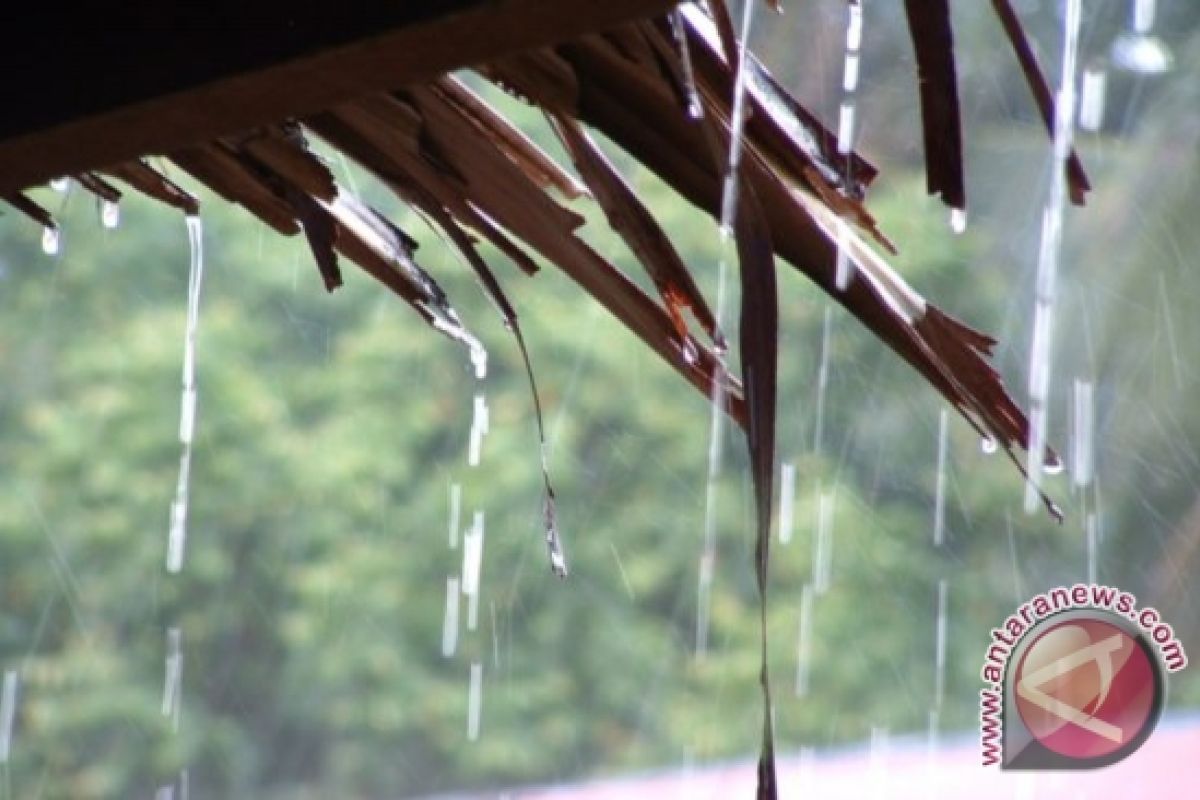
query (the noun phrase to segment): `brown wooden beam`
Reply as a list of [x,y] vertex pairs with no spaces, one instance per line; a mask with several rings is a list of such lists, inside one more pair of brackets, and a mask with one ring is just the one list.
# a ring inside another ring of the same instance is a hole
[[[382,4],[293,3],[274,13],[264,5],[252,4],[253,12],[214,0],[199,12],[189,5],[134,3],[122,5],[123,20],[110,18],[100,29],[75,21],[42,38],[25,31],[12,31],[16,48],[40,48],[42,64],[50,57],[59,61],[5,94],[0,131],[0,194],[41,184],[52,178],[115,164],[143,155],[163,153],[290,117],[312,114],[358,96],[401,87],[512,52],[559,42],[667,10],[678,0],[443,0]],[[31,56],[10,49],[5,59]]]

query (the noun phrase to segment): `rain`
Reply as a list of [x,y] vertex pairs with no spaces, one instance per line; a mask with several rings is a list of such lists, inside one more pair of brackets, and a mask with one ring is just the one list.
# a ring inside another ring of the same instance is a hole
[[[967,200],[960,209],[930,190],[913,47],[903,5],[823,1],[769,15],[762,0],[728,4],[741,70],[717,81],[712,66],[728,57],[717,26],[697,27],[706,4],[681,4],[636,47],[615,33],[454,76],[585,188],[579,195],[505,135],[502,157],[523,166],[554,206],[512,190],[543,230],[567,229],[595,259],[496,211],[460,153],[428,146],[440,133],[429,90],[398,91],[379,113],[415,121],[395,136],[427,148],[383,176],[345,147],[334,115],[299,121],[318,162],[393,226],[347,228],[407,264],[412,284],[384,287],[339,250],[343,285],[329,293],[307,237],[320,225],[301,219],[288,236],[165,157],[145,162],[202,199],[204,222],[126,190],[119,202],[95,195],[77,174],[28,191],[53,224],[7,212],[0,220],[0,471],[0,800],[27,796],[528,797],[754,797],[764,728],[770,732],[780,797],[1107,797],[1130,788],[1189,785],[1200,698],[1194,666],[1169,676],[1161,722],[1136,755],[1100,772],[1005,772],[979,766],[979,673],[993,629],[1037,592],[1078,582],[1111,584],[1158,610],[1187,650],[1200,649],[1199,416],[1193,412],[1197,307],[1200,13],[1182,2],[1012,2],[1046,80],[1050,123],[989,3],[953,9]],[[720,140],[643,159],[618,127],[579,123],[658,222],[711,309],[717,337],[677,285],[666,292],[598,202],[528,85],[546,85],[601,121],[637,94],[575,79],[587,67],[635,76],[655,65],[668,77],[646,90],[678,117],[660,136],[716,125]],[[756,585],[757,506],[743,350],[745,253],[738,240],[754,204],[737,175],[784,174],[769,203],[793,202],[807,221],[776,236],[779,366],[767,592]],[[994,372],[1029,421],[1029,449],[981,409],[968,381]],[[922,368],[944,339],[927,332],[934,308],[971,329],[972,372]],[[451,212],[519,316],[518,337],[492,292],[427,205]],[[794,265],[787,235],[822,243],[829,261]],[[767,121],[796,113],[769,88],[768,76],[813,114],[770,129]],[[424,169],[446,190],[433,201],[418,195]],[[1073,152],[1092,185],[1078,204]],[[779,141],[809,157],[805,182]],[[359,213],[337,194],[323,213]]]

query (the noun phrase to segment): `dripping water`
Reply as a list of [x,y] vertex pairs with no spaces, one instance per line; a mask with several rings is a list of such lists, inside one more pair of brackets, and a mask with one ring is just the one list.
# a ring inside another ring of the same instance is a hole
[[192,468],[192,442],[196,428],[196,333],[199,322],[200,300],[200,287],[204,280],[204,228],[198,216],[187,216],[187,239],[191,254],[191,262],[187,277],[187,321],[184,337],[184,370],[182,374],[182,389],[180,397],[179,438],[182,449],[179,460],[179,478],[175,485],[175,498],[170,505],[170,525],[167,537],[167,571],[179,572],[184,564],[184,547],[187,535],[187,514]]
[[694,68],[687,36],[686,25],[681,11],[677,8],[671,12],[669,19],[679,53],[687,102],[687,111],[690,118],[697,120],[703,118],[703,109],[696,83]]
[[479,738],[482,706],[482,688],[483,666],[481,662],[473,662],[470,666],[470,672],[468,692],[468,706],[467,733],[469,741],[475,741]]
[[181,688],[183,663],[182,650],[182,633],[179,627],[168,627],[166,636],[167,650],[165,658],[164,685],[161,709],[162,715],[171,720],[172,730],[178,732],[181,713]]
[[810,686],[812,647],[813,616],[815,596],[812,584],[807,583],[802,587],[800,608],[797,656],[797,666],[795,684],[795,693],[797,697],[803,697],[808,694]]
[[[718,485],[721,472],[726,413],[728,405],[727,365],[725,351],[716,350],[710,395],[710,430],[706,482],[704,534],[698,576],[695,655],[701,659],[707,651],[711,591],[716,561],[716,518]],[[719,231],[720,255],[718,265],[718,280],[715,316],[717,329],[728,330],[729,283],[728,274],[735,249],[732,239],[737,210],[739,166],[742,152],[748,75],[746,46],[749,38],[756,1],[748,0],[744,3],[732,102],[729,147],[722,191]]]
[[[863,21],[863,8],[858,2],[851,2],[848,7],[843,75],[843,97],[839,107],[837,134],[837,152],[846,158],[846,184],[851,186],[850,157],[854,148],[854,136],[857,110],[856,93],[859,79]],[[838,291],[846,291],[854,274],[855,266],[848,253],[849,225],[839,217],[835,222],[837,237],[837,256],[835,272],[835,285]]]
[[1076,379],[1073,385],[1073,395],[1072,476],[1074,485],[1078,488],[1086,488],[1091,484],[1094,471],[1094,389],[1091,381]]
[[832,314],[832,308],[827,304],[824,312],[820,353],[817,380],[817,392],[815,414],[813,452],[819,455],[822,449],[824,428],[824,416],[826,397],[829,378],[829,363],[831,340]]
[[779,536],[781,544],[786,544],[790,542],[793,534],[794,516],[795,470],[795,464],[788,462],[781,463],[779,522]]
[[1082,130],[1093,132],[1098,131],[1102,128],[1105,106],[1107,82],[1107,76],[1103,69],[1089,67],[1083,74],[1081,89],[1079,119],[1079,125]]
[[457,549],[459,528],[461,521],[461,507],[462,489],[461,484],[455,482],[451,482],[449,493],[450,503],[450,511],[448,531],[448,541],[449,549]]
[[1025,498],[1026,514],[1036,510],[1039,498],[1038,479],[1043,471],[1053,473],[1052,465],[1047,462],[1047,427],[1054,317],[1057,295],[1057,276],[1061,247],[1065,193],[1065,165],[1071,149],[1076,102],[1075,75],[1081,17],[1081,0],[1067,0],[1063,34],[1064,40],[1061,80],[1057,98],[1050,191],[1043,214],[1042,237],[1038,260],[1031,362],[1029,378],[1030,427]]
[[948,435],[948,413],[946,409],[941,409],[939,414],[937,464],[935,495],[933,541],[934,547],[942,547],[945,543],[945,512],[947,473]]
[[187,301],[187,315],[184,346],[179,437],[182,447],[175,497],[171,504],[167,554],[167,570],[172,573],[178,573],[182,567],[185,547],[190,485],[190,474],[196,414],[197,391],[195,369],[199,303],[204,268],[202,223],[198,216],[187,216],[187,224],[190,252],[190,262]]
[[112,230],[120,226],[120,205],[115,201],[105,199],[100,202],[100,217],[102,226],[106,229]]
[[13,732],[18,694],[18,673],[14,670],[5,670],[3,678],[3,684],[0,690],[0,765],[6,765],[10,759],[13,737]]
[[61,233],[59,228],[55,225],[47,225],[43,227],[41,242],[42,251],[47,255],[55,255],[59,253],[61,246]]
[[447,578],[444,618],[443,624],[441,652],[443,657],[449,658],[454,655],[457,644],[459,624],[460,594],[460,582],[458,577],[451,576]]
[[946,662],[948,583],[947,579],[940,578],[937,585],[937,598],[935,624],[935,670],[934,703],[935,709],[942,709],[945,692],[945,678]]
[[477,625],[478,604],[484,543],[484,513],[476,510],[472,526],[464,533],[463,546],[463,557],[461,589],[468,601],[467,628],[473,632]]
[[957,208],[953,208],[950,212],[950,226],[953,232],[958,235],[965,233],[968,222],[968,218],[966,210]]
[[817,522],[813,544],[813,555],[812,578],[813,590],[817,595],[824,594],[830,587],[832,571],[833,545],[833,521],[834,499],[832,492],[821,491],[818,498]]
[[1090,511],[1085,514],[1085,542],[1087,581],[1094,585],[1098,579],[1098,551],[1099,527],[1098,514],[1094,511]]
[[472,424],[470,429],[468,455],[468,465],[476,468],[480,462],[483,438],[489,431],[490,426],[489,413],[485,396],[481,391],[474,395]]

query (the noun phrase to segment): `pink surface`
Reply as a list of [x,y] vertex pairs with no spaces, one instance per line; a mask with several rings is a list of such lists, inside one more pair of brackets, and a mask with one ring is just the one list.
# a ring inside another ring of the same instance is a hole
[[[923,743],[908,739],[895,741],[880,750],[873,759],[867,747],[815,754],[807,759],[781,754],[777,762],[781,798],[820,800],[835,798],[906,800],[928,800],[939,797],[978,800],[1090,799],[1153,800],[1170,797],[1200,797],[1200,717],[1168,723],[1164,720],[1143,747],[1123,762],[1094,771],[1018,773],[980,766],[977,742],[959,737],[931,753]],[[529,800],[614,800],[618,798],[651,797],[657,800],[752,798],[754,787],[754,763],[744,762],[602,780],[591,783],[511,791],[504,796]]]

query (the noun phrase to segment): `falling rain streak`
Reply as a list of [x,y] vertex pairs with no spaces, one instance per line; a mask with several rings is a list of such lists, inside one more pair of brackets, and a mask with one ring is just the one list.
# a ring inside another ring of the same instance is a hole
[[792,539],[794,523],[795,475],[795,464],[784,461],[781,465],[779,521],[779,535],[781,544],[788,544]]
[[677,8],[671,12],[669,19],[677,47],[679,51],[687,102],[687,110],[690,117],[697,120],[703,117],[703,108],[697,88],[694,68],[682,13]]
[[[716,519],[719,478],[722,470],[725,415],[728,406],[727,365],[725,351],[717,347],[714,351],[716,361],[710,393],[711,414],[705,501],[704,534],[698,574],[695,656],[702,659],[707,650],[711,592],[716,560]],[[718,281],[715,317],[717,330],[728,331],[729,283],[728,275],[734,250],[733,229],[737,211],[739,166],[742,152],[748,70],[739,67],[735,76],[730,125],[729,150],[722,190],[719,241]],[[745,65],[755,2],[749,0],[744,3],[738,51],[738,65]]]
[[447,578],[445,605],[442,636],[442,655],[447,658],[452,657],[456,651],[459,626],[460,594],[460,579],[452,576]]
[[[849,167],[849,157],[853,150],[856,119],[856,92],[859,79],[863,22],[863,8],[858,2],[851,2],[848,6],[848,15],[843,73],[843,98],[839,108],[837,135],[837,149],[839,154],[847,157],[847,170]],[[838,247],[835,274],[835,286],[840,291],[846,291],[854,274],[855,266],[848,253],[849,225],[839,217],[836,222],[837,243]]]
[[807,583],[802,588],[801,596],[795,692],[796,696],[802,697],[807,695],[810,687],[814,604],[815,596],[813,586]]
[[196,412],[197,393],[195,371],[199,302],[204,270],[202,222],[198,216],[187,216],[187,223],[190,251],[190,264],[187,301],[187,317],[183,360],[181,406],[179,437],[182,447],[175,497],[171,505],[166,565],[169,572],[178,574],[183,563],[189,502],[191,464]]
[[43,252],[47,255],[56,255],[60,251],[61,245],[61,233],[59,228],[55,225],[45,225],[43,229],[41,241],[41,245]]
[[1133,7],[1133,26],[1136,33],[1141,34],[1147,34],[1153,26],[1156,12],[1156,0],[1134,0]]
[[829,367],[832,321],[832,308],[826,304],[823,320],[821,345],[817,379],[817,393],[815,415],[813,449],[814,453],[820,454],[823,445],[825,407],[827,390],[829,379]]
[[463,542],[462,591],[468,600],[467,628],[472,631],[476,630],[484,540],[484,512],[476,511],[472,527],[465,532]]
[[1102,128],[1104,115],[1107,83],[1107,77],[1104,70],[1096,68],[1087,68],[1083,74],[1080,97],[1079,125],[1082,130],[1093,132],[1098,131]]
[[945,543],[945,510],[947,475],[948,436],[948,414],[946,409],[941,409],[939,416],[937,466],[935,492],[933,543],[936,547],[942,547]]
[[966,232],[968,220],[967,213],[964,209],[953,208],[950,212],[950,226],[953,232],[960,235]]
[[111,230],[119,227],[120,221],[120,205],[115,201],[105,199],[100,202],[100,218],[103,227]]
[[171,720],[173,731],[178,731],[181,712],[181,698],[183,660],[182,653],[182,631],[177,627],[169,627],[167,631],[167,653],[165,659],[164,687],[161,708],[162,715]]
[[7,764],[10,758],[18,692],[18,676],[15,670],[5,670],[2,688],[0,692],[0,764]]
[[1038,259],[1033,332],[1029,374],[1030,424],[1025,501],[1025,513],[1034,513],[1039,501],[1038,479],[1044,470],[1051,473],[1062,468],[1060,464],[1047,463],[1047,427],[1054,317],[1057,294],[1057,278],[1062,236],[1065,189],[1065,166],[1072,143],[1076,102],[1075,77],[1081,14],[1081,0],[1066,0],[1062,71],[1056,106],[1050,191],[1043,213],[1042,236]]
[[1094,471],[1094,389],[1091,381],[1076,379],[1073,386],[1073,406],[1074,412],[1072,416],[1073,429],[1072,442],[1072,476],[1074,485],[1079,488],[1087,488],[1092,482]]
[[938,580],[935,631],[935,671],[934,704],[935,709],[942,709],[945,692],[945,677],[946,659],[948,583],[947,579],[943,578]]
[[483,393],[476,393],[474,397],[473,416],[469,439],[468,464],[472,467],[478,466],[480,462],[482,443],[484,437],[489,431],[490,423],[486,397]]
[[1096,583],[1098,579],[1098,562],[1099,526],[1098,514],[1092,510],[1085,515],[1085,544],[1087,568],[1087,578],[1090,583]]
[[479,738],[482,706],[482,688],[483,666],[481,662],[473,662],[470,666],[470,672],[468,692],[468,708],[467,733],[469,741],[475,741]]
[[818,499],[817,524],[814,539],[812,574],[812,587],[814,592],[819,595],[828,591],[831,582],[833,550],[833,521],[834,497],[831,492],[821,492]]
[[459,527],[461,520],[461,506],[462,488],[460,483],[451,483],[449,491],[450,505],[450,512],[448,532],[448,544],[450,549],[457,549]]

